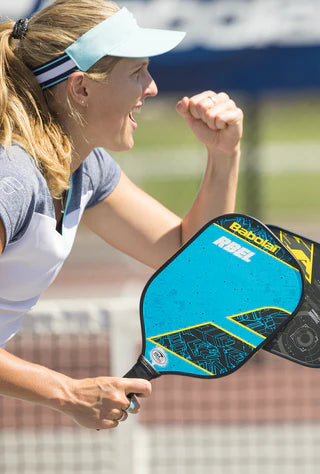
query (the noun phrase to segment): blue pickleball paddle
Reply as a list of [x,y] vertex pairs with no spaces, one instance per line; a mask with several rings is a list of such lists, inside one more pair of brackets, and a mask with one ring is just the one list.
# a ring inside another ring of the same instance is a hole
[[143,291],[140,302],[140,311],[143,345],[142,352],[133,368],[127,373],[125,377],[138,377],[150,380],[164,374],[172,374],[208,378],[216,378],[230,374],[240,367],[256,352],[262,347],[290,320],[301,304],[303,289],[303,277],[299,264],[288,250],[266,226],[254,218],[239,214],[228,214],[212,220],[205,226],[151,277]]

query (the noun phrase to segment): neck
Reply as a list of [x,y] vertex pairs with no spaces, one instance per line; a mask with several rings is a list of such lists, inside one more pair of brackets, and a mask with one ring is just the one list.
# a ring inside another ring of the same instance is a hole
[[72,147],[72,154],[70,170],[71,174],[73,174],[87,157],[91,152],[93,148],[91,147],[86,143],[84,144],[78,143],[73,139],[71,137]]
[[87,157],[90,154],[94,147],[92,144],[90,144],[86,138],[84,133],[81,133],[81,129],[78,124],[74,125],[75,124],[64,124],[64,128],[70,139],[72,146],[72,153],[71,164],[70,171],[71,169],[71,174],[75,172],[81,164]]

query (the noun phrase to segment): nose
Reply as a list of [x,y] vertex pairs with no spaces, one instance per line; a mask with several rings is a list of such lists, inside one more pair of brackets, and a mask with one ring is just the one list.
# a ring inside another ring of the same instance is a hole
[[146,83],[144,91],[144,97],[153,97],[157,95],[158,93],[158,89],[156,84],[149,71],[147,71]]

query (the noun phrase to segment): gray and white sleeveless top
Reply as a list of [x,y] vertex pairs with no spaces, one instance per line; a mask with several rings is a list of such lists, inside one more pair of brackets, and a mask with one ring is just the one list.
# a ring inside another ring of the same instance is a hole
[[0,217],[4,225],[6,236],[5,248],[0,258],[0,347],[4,347],[6,343],[18,331],[24,313],[34,306],[42,293],[55,279],[71,250],[79,223],[84,210],[96,205],[111,193],[118,184],[121,172],[120,168],[108,153],[100,148],[94,150],[71,176],[69,192],[62,224],[61,234],[56,229],[56,221],[54,205],[45,179],[36,167],[31,157],[18,145],[10,147],[0,147]]

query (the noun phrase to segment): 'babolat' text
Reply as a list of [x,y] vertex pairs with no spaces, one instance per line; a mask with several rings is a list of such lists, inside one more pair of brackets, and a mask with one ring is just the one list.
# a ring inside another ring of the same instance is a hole
[[229,239],[225,237],[221,237],[214,241],[213,244],[218,246],[218,247],[222,248],[237,257],[245,261],[246,262],[251,262],[250,258],[254,256],[256,254],[255,253],[237,243],[232,241]]
[[280,247],[280,246],[272,244],[271,242],[256,235],[255,233],[244,228],[238,223],[237,222],[233,222],[230,226],[229,228],[235,232],[256,244],[273,253],[275,253]]

